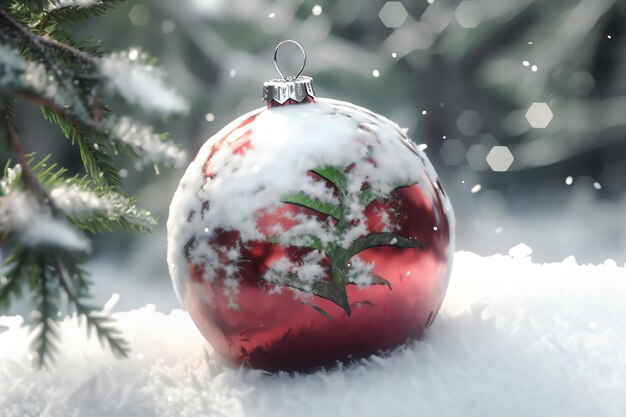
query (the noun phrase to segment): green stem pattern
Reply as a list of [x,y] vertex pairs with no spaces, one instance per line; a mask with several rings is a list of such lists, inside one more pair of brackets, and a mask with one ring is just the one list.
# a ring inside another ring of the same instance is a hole
[[[340,170],[334,167],[320,167],[311,171],[333,185],[337,192],[340,201],[339,205],[324,203],[303,193],[291,194],[283,198],[282,202],[298,205],[331,217],[338,221],[334,225],[334,241],[324,245],[317,236],[301,236],[299,240],[304,240],[311,243],[299,246],[318,250],[326,255],[330,262],[330,281],[303,282],[295,273],[287,274],[284,280],[284,285],[332,301],[343,309],[349,317],[352,313],[347,294],[346,286],[354,283],[349,281],[350,267],[350,258],[369,248],[379,246],[390,246],[404,248],[424,248],[423,243],[416,239],[410,239],[391,232],[373,233],[354,240],[347,248],[337,243],[343,241],[347,232],[350,228],[350,208],[345,203],[348,199],[347,182],[345,170]],[[363,208],[380,198],[384,197],[369,187],[356,195]],[[373,278],[372,285],[387,285],[391,290],[391,284],[384,278],[372,273]],[[280,239],[276,237],[270,237],[269,242],[280,243]],[[397,184],[393,189],[410,186],[414,184]],[[316,310],[329,317],[327,313],[316,306]]]

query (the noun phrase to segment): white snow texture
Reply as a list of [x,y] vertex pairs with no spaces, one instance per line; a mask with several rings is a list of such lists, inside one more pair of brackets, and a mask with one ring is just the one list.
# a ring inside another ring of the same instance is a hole
[[114,315],[134,349],[130,359],[116,360],[93,340],[86,341],[74,318],[62,322],[63,342],[57,362],[51,369],[37,372],[29,368],[27,331],[19,317],[0,317],[0,415],[4,417],[112,416],[226,416],[231,417],[366,416],[499,416],[626,416],[626,325],[626,269],[609,260],[601,265],[578,265],[572,257],[553,264],[535,264],[525,255],[483,257],[462,251],[455,256],[455,267],[445,302],[437,319],[421,341],[413,342],[389,354],[372,357],[349,366],[307,375],[269,375],[260,371],[223,365],[204,341],[185,312],[176,309],[169,314],[156,313],[153,306]]
[[53,0],[48,8],[49,11],[67,7],[90,7],[98,4],[101,0]]
[[14,182],[21,172],[21,166],[17,165],[13,168],[7,169],[7,175],[0,180],[0,234],[10,231],[15,231],[21,244],[27,247],[50,246],[61,247],[69,251],[90,252],[90,241],[81,233],[64,220],[55,218],[47,208],[40,205],[34,197],[14,187]]
[[[206,281],[211,281],[213,271],[225,268],[223,258],[208,241],[217,229],[237,230],[243,242],[267,239],[257,223],[259,213],[264,209],[275,210],[285,195],[302,192],[322,202],[336,204],[333,189],[309,175],[311,169],[327,166],[343,168],[352,164],[353,169],[346,174],[347,195],[342,203],[347,207],[347,218],[355,222],[337,243],[345,247],[367,231],[364,207],[359,201],[358,193],[366,182],[380,197],[386,195],[400,184],[407,184],[436,182],[436,174],[424,154],[416,148],[396,124],[363,108],[341,101],[317,98],[315,103],[277,107],[264,111],[256,110],[238,118],[205,143],[186,171],[172,201],[168,223],[168,263],[171,275],[179,294],[184,294],[188,273],[188,264],[183,249],[190,239],[197,239],[197,245],[189,251],[195,264],[204,265]],[[299,244],[310,235],[317,237],[325,244],[337,239],[330,222],[321,220],[316,216],[300,214],[292,218],[297,224],[287,230],[275,226],[274,235],[284,244]],[[279,260],[263,279],[277,284],[296,267],[299,279],[308,283],[324,277],[321,256],[317,262],[310,258],[305,269]],[[235,143],[246,131],[250,131],[250,148],[243,155],[235,153],[226,145],[214,152],[215,143]],[[227,277],[236,289],[238,271],[233,271]],[[206,178],[205,168],[215,173],[215,178]],[[228,260],[235,261],[241,256],[236,250]],[[242,122],[255,115],[254,121],[239,127]],[[446,208],[450,220],[453,215],[447,201]],[[388,229],[393,230],[394,224],[387,224]],[[431,197],[425,184],[424,192]],[[203,213],[193,217],[189,213]]]
[[136,49],[132,49],[128,52],[116,52],[100,59],[100,70],[103,76],[108,79],[107,88],[123,97],[128,103],[141,106],[144,110],[164,116],[183,113],[188,110],[188,105],[184,98],[173,89],[165,84],[161,71],[152,65],[145,65],[140,62],[143,54]]

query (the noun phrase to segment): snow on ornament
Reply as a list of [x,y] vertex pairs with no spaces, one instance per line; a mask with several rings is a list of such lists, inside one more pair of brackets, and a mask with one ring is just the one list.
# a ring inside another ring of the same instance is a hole
[[300,76],[305,64],[296,76],[284,77],[276,64],[281,78],[264,83],[265,106],[234,120],[206,142],[185,173],[171,203],[168,224],[168,263],[176,293],[203,335],[218,353],[234,362],[271,371],[308,371],[393,348],[408,340],[419,338],[432,322],[444,298],[452,265],[454,218],[452,208],[430,162],[396,124],[368,110],[346,102],[314,97],[311,77]]

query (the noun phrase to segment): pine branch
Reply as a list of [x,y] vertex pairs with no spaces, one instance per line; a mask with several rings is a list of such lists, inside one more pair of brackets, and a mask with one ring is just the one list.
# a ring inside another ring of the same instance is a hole
[[106,343],[114,355],[121,357],[128,357],[130,350],[128,343],[121,336],[121,332],[113,327],[111,318],[99,313],[97,308],[85,304],[80,298],[76,296],[65,278],[65,274],[63,264],[58,256],[54,258],[54,264],[59,282],[65,293],[76,310],[78,316],[84,318],[87,326],[88,332],[94,330],[101,343]]
[[107,186],[117,192],[123,192],[123,183],[115,164],[109,144],[105,137],[94,133],[88,137],[88,133],[82,128],[77,126],[60,114],[51,110],[47,107],[42,107],[42,113],[46,119],[58,125],[72,144],[78,144],[80,150],[80,154],[86,171],[94,181]]
[[57,350],[55,340],[58,339],[57,330],[58,296],[56,302],[54,298],[55,292],[58,294],[58,288],[55,284],[55,282],[47,277],[45,263],[40,259],[38,263],[39,275],[38,290],[35,295],[39,298],[36,310],[32,313],[33,319],[32,331],[34,334],[32,346],[36,354],[35,360],[39,368],[46,366],[48,361]]
[[[89,54],[85,53],[81,50],[61,41],[46,36],[44,37],[39,37],[38,42],[42,44],[53,48],[63,53],[68,54],[84,63],[96,68],[97,64],[96,61]],[[64,32],[55,32],[54,34],[58,36]],[[66,34],[63,35],[67,36]]]
[[87,7],[81,6],[63,6],[63,1],[53,0],[48,3],[53,6],[60,6],[49,11],[48,13],[50,20],[59,23],[77,23],[92,18],[92,17],[105,15],[110,10],[115,7],[117,2],[118,3],[122,2],[126,0],[100,0],[96,3]]
[[[7,12],[0,10],[0,22],[3,21],[5,25],[10,25],[20,36],[28,47],[28,49],[36,55],[39,61],[44,63],[47,69],[65,91],[69,93],[74,93],[75,91],[72,81],[68,79],[60,67],[54,61],[53,57],[48,52],[45,47],[45,41],[31,32],[27,27],[23,25],[15,19]],[[73,111],[78,114],[87,116],[88,112],[80,100],[73,101]]]
[[[161,117],[186,109],[184,100],[165,85],[145,53],[137,63],[130,54],[118,53],[104,56],[99,43],[93,43],[90,38],[79,38],[67,31],[63,25],[106,13],[118,0],[101,0],[86,7],[69,0],[31,0],[19,1],[0,0],[0,119],[2,126],[0,137],[15,154],[18,164],[11,169],[9,163],[0,182],[0,243],[8,242],[11,250],[5,262],[5,276],[0,279],[0,309],[7,308],[11,300],[22,295],[22,288],[28,288],[38,310],[34,313],[33,344],[38,364],[45,367],[55,350],[57,314],[59,310],[59,295],[64,293],[77,314],[86,321],[88,333],[92,331],[116,355],[126,357],[130,348],[110,319],[85,301],[90,295],[90,283],[81,264],[90,244],[81,231],[99,233],[121,227],[130,230],[150,230],[157,220],[148,212],[137,208],[135,200],[125,194],[115,157],[119,155],[145,164],[179,166],[184,160],[184,154],[164,136],[122,114],[111,114],[103,100],[109,98],[120,99],[131,105],[139,104],[146,114],[157,112]],[[39,106],[45,119],[59,126],[65,135],[78,149],[87,175],[67,177],[67,170],[52,163],[49,156],[36,162],[33,154],[26,153],[15,125],[11,101],[20,99]],[[142,88],[132,91],[126,89],[138,85]],[[125,86],[118,76],[124,76]],[[170,98],[174,104],[166,105]]]
[[22,268],[24,267],[28,257],[23,254],[19,251],[15,251],[5,259],[2,266],[8,268],[4,276],[0,278],[0,308],[8,309],[13,299],[21,298],[22,293],[22,284],[26,281],[22,276]]
[[94,233],[113,230],[114,226],[119,226],[126,230],[132,231],[151,230],[157,221],[149,212],[137,208],[134,199],[118,193],[86,176],[66,177],[67,170],[54,163],[48,163],[49,155],[33,165],[33,157],[29,156],[27,160],[32,166],[32,172],[42,187],[47,190],[48,203],[54,205],[58,212],[78,228]]
[[[4,120],[10,141],[11,146],[17,155],[22,171],[22,177],[27,187],[33,195],[37,196],[41,200],[50,200],[46,190],[41,185],[31,170],[29,162],[18,134],[12,119],[12,110],[7,104],[5,100],[0,100],[0,115]],[[50,208],[55,216],[59,214],[54,204],[50,204]]]
[[[78,37],[70,32],[68,32],[61,28],[55,27],[54,29],[49,31],[47,35],[48,39],[53,40],[58,44],[60,49],[65,50],[73,57],[81,58],[84,61],[89,64],[96,63],[94,58],[98,58],[105,54],[105,53],[100,42],[98,41],[94,44],[92,41],[93,37],[91,36]],[[75,54],[76,50],[81,54]]]
[[[58,101],[58,95],[51,97],[39,93],[28,86],[17,86],[16,91],[20,97],[42,107],[55,114],[86,134],[114,139],[120,148],[131,151],[121,153],[134,159],[139,158],[143,163],[175,167],[180,165],[184,159],[184,154],[149,128],[130,121],[129,117],[110,117],[101,124],[104,109],[97,99],[100,86],[107,83],[114,84],[119,70],[123,69],[127,72],[137,71],[133,66],[123,67],[116,69],[115,65],[121,65],[119,54],[107,61],[108,72],[103,72],[103,63],[76,48],[47,37],[35,36],[25,27],[6,13],[0,10],[0,21],[5,20],[20,36],[24,36],[31,51],[46,64],[46,68],[51,74],[64,92],[62,96],[77,97],[70,105]],[[148,108],[164,114],[168,112],[184,112],[187,106],[181,98],[163,87],[159,78],[151,70],[132,75],[128,80],[136,83],[144,77],[157,86],[159,91],[172,101],[172,107],[164,107],[163,100],[156,100],[150,93],[146,96],[125,94],[119,97],[125,100],[131,100],[133,105],[138,99],[147,99]],[[46,51],[46,46],[61,52],[61,55],[69,55],[86,64],[88,73],[62,72],[58,65],[52,63],[52,55]],[[76,79],[88,84],[85,88],[86,97],[78,93],[74,85]],[[125,91],[119,85],[108,90]],[[63,124],[56,119],[56,123]],[[67,127],[65,131],[67,137]]]

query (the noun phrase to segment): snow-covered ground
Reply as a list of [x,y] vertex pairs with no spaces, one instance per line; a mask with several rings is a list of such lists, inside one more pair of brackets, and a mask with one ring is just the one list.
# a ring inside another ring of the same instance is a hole
[[481,257],[467,252],[458,252],[448,294],[437,320],[422,341],[411,343],[386,356],[376,356],[347,367],[305,375],[269,375],[259,371],[230,367],[215,357],[186,314],[178,309],[166,314],[156,312],[153,306],[114,314],[134,349],[130,360],[116,360],[93,340],[87,341],[73,318],[62,323],[63,342],[57,362],[51,369],[37,372],[29,368],[28,335],[20,317],[0,317],[0,417],[52,416],[232,416],[579,416],[626,416],[626,302],[626,268],[610,260],[600,265],[578,265],[572,257],[554,264],[533,264],[526,247],[518,247],[508,256]]

